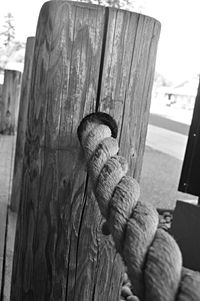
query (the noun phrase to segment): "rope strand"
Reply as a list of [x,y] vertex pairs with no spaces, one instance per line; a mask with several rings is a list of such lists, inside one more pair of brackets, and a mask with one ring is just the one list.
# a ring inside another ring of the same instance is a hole
[[117,130],[116,122],[107,114],[98,112],[86,116],[82,121],[78,129],[78,136],[84,152],[89,174],[93,185],[93,189],[101,212],[106,219],[106,227],[108,231],[112,236],[114,240],[116,248],[121,255],[126,265],[129,278],[137,295],[141,301],[172,301],[176,300],[181,301],[195,301],[200,300],[200,273],[189,271],[182,267],[182,256],[179,248],[172,236],[162,229],[158,229],[159,216],[156,209],[150,205],[138,201],[140,193],[139,185],[136,180],[126,175],[128,169],[128,165],[126,159],[118,155]]

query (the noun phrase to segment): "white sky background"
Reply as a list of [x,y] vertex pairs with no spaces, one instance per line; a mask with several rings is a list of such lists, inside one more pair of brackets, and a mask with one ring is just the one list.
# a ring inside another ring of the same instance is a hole
[[[200,73],[200,19],[199,15],[200,11],[200,0],[138,0],[137,3],[144,2],[145,8],[143,11],[144,14],[149,15],[159,20],[162,25],[161,34],[158,49],[158,53],[157,57],[156,70],[170,80],[173,80],[177,82],[190,78]],[[15,20],[15,28],[16,38],[25,42],[27,37],[35,35],[38,17],[42,4],[46,1],[40,0],[1,0],[0,7],[0,31],[4,21],[4,16],[9,12],[11,12]]]

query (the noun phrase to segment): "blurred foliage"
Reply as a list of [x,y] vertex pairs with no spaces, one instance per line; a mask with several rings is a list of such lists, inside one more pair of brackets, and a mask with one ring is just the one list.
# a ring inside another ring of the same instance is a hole
[[14,20],[13,15],[10,13],[8,13],[5,17],[5,21],[3,26],[4,30],[4,31],[0,33],[0,36],[2,36],[4,40],[4,45],[7,46],[11,43],[12,39],[13,41],[15,37],[15,33]]
[[124,9],[134,11],[140,12],[144,9],[145,5],[145,4],[147,0],[79,0],[77,1],[91,3],[99,5],[107,6]]
[[0,32],[0,70],[6,69],[5,68],[8,63],[8,62],[23,63],[24,58],[25,44],[25,43],[16,40],[15,37],[15,32],[14,19],[11,13],[8,13],[5,17],[3,28],[3,32]]

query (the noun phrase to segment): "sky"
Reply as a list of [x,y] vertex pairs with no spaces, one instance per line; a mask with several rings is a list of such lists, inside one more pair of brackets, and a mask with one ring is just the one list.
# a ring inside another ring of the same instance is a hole
[[[143,3],[144,9],[142,13],[153,17],[160,21],[162,26],[158,49],[156,65],[156,71],[160,73],[168,79],[177,83],[195,76],[200,73],[200,20],[199,16],[200,8],[200,0],[137,0],[136,4]],[[11,12],[15,21],[15,27],[16,39],[26,41],[27,37],[35,35],[38,17],[42,4],[46,1],[40,0],[34,0],[30,1],[24,0],[1,0],[0,7],[0,31],[4,21],[4,16],[9,12]]]

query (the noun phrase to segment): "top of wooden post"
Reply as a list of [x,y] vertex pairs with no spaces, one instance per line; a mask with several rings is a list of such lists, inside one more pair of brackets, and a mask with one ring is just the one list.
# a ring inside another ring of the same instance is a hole
[[156,53],[161,24],[152,18],[139,14],[117,9],[83,3],[60,1],[45,2],[41,10],[37,27],[31,78],[30,97],[28,112],[22,186],[13,270],[12,295],[11,300],[23,300],[30,296],[34,300],[72,300],[76,301],[109,300],[119,300],[122,266],[111,239],[102,235],[101,227],[102,219],[88,182],[76,132],[82,118],[92,112],[99,111],[110,114],[117,121],[120,152],[128,161],[130,173],[138,179],[141,171],[154,73]]

